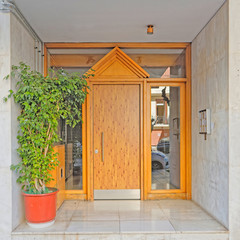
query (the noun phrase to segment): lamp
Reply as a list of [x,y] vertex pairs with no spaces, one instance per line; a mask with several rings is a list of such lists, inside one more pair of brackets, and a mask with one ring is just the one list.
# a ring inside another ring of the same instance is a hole
[[147,30],[147,34],[153,34],[153,25],[148,25],[147,28],[148,26]]

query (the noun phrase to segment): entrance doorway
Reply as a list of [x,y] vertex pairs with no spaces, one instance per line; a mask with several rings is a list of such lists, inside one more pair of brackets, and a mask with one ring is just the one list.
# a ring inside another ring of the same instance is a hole
[[93,120],[94,170],[94,199],[140,199],[140,114],[140,89],[139,85],[119,84],[106,84],[102,85],[93,85]]
[[92,69],[94,75],[88,79],[90,89],[86,100],[82,107],[83,123],[76,129],[63,128],[59,131],[64,134],[62,138],[66,152],[62,167],[59,171],[63,183],[61,188],[64,199],[85,199],[89,200],[100,199],[150,199],[173,198],[191,199],[191,169],[190,158],[191,154],[190,141],[191,136],[190,91],[190,45],[185,43],[171,44],[131,44],[119,43],[117,47],[113,48],[113,44],[92,44],[88,45],[80,44],[69,45],[67,49],[63,49],[66,45],[56,44],[46,44],[50,59],[44,63],[49,63],[51,67],[63,67],[66,71],[84,73]]

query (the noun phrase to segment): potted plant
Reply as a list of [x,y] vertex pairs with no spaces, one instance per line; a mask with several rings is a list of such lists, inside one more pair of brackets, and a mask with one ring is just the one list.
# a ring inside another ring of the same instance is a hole
[[[57,166],[58,162],[56,156],[53,152],[53,143],[59,141],[59,137],[57,133],[58,122],[60,118],[65,119],[67,124],[73,127],[82,120],[81,115],[81,107],[86,97],[88,90],[87,79],[91,74],[80,75],[77,73],[70,74],[61,69],[56,71],[51,70],[50,75],[45,77],[40,73],[36,71],[31,71],[30,67],[23,63],[19,63],[21,65],[12,67],[11,78],[17,78],[16,91],[10,90],[9,96],[3,99],[6,101],[13,96],[15,102],[20,105],[21,111],[18,117],[19,125],[18,139],[19,147],[17,150],[21,160],[18,164],[10,166],[15,171],[19,174],[17,182],[21,184],[24,197],[25,207],[25,214],[28,224],[34,227],[48,226],[54,223],[56,212],[56,199],[57,189],[47,188],[46,184],[53,179],[49,172]],[[9,79],[9,75],[4,78]]]

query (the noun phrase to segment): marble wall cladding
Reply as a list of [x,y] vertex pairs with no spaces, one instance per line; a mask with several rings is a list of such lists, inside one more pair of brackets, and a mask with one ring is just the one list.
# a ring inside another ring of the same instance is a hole
[[35,69],[35,40],[29,33],[24,26],[20,23],[13,13],[11,16],[11,64],[16,65],[18,65],[21,61],[27,64],[33,69]]
[[[33,37],[29,33],[26,29],[18,20],[15,15],[11,14],[10,22],[11,30],[11,65],[19,65],[19,62],[23,62],[30,66],[34,71],[35,65],[35,41]],[[16,184],[17,175],[14,172],[12,175],[12,180],[13,184],[12,189],[12,197],[13,201],[12,212],[12,229],[16,228],[24,219],[24,214],[23,199],[21,193],[21,186],[18,184]],[[11,137],[12,135],[11,142],[11,162],[15,164],[20,160],[17,153],[18,143],[16,138],[18,130],[18,124],[17,117],[20,113],[20,109],[18,105],[16,105],[12,100],[11,105]],[[16,83],[16,79],[11,79],[11,88],[15,90]]]
[[171,233],[149,234],[144,234],[134,233],[132,234],[99,234],[79,235],[75,234],[67,235],[54,235],[56,234],[48,235],[50,234],[40,235],[35,234],[33,235],[14,235],[12,236],[12,240],[43,240],[41,239],[48,240],[194,240],[229,240],[228,235],[229,234],[215,233],[200,233],[202,234],[196,233],[186,233],[188,234],[180,233],[173,234]]
[[6,168],[10,166],[11,162],[11,124],[10,126],[11,120],[11,116],[10,112],[5,111],[1,111],[0,114],[0,142],[1,146],[0,163],[0,168]]
[[10,25],[10,15],[7,13],[2,13],[1,11],[0,18],[0,23],[1,21],[0,30],[1,35],[0,42],[0,55],[4,55],[8,56],[9,55],[10,41],[10,35],[7,33],[9,33]]
[[3,80],[4,77],[10,73],[11,65],[18,65],[20,61],[22,61],[29,65],[33,70],[35,67],[35,49],[34,51],[35,40],[13,14],[0,12],[0,23],[1,21],[0,30],[0,142],[1,146],[0,163],[0,187],[1,191],[0,196],[0,236],[7,240],[10,236],[11,232],[17,225],[23,221],[24,215],[23,200],[21,194],[21,187],[16,183],[17,175],[10,171],[10,165],[19,161],[17,150],[18,145],[16,135],[17,137],[18,127],[17,116],[19,115],[20,109],[11,99],[6,103],[3,102],[3,97],[7,96],[9,89],[15,89],[16,79]]
[[[228,142],[229,138],[228,119],[229,110],[228,91],[228,3],[225,3],[212,19],[192,42],[192,196],[193,200],[201,206],[225,226],[228,228],[229,224],[228,219],[229,213],[228,208],[229,204],[228,200],[229,182],[229,147]],[[199,124],[198,111],[209,107],[211,111],[211,123],[212,127],[210,135],[207,135],[207,140],[204,140],[204,136],[199,134]]]
[[1,166],[0,171],[0,187],[1,191],[0,198],[0,207],[1,205],[0,214],[0,236],[9,236],[12,230],[11,225],[12,227],[11,207],[12,209],[11,190],[10,192],[11,186],[11,172],[9,168],[2,168]]
[[[8,93],[10,82],[2,79],[8,74],[9,74],[10,62],[10,15],[6,13],[1,13],[0,16],[0,23],[1,21],[0,30],[0,87],[0,95],[5,97]],[[0,112],[9,112],[10,108],[10,102],[4,104],[1,97],[0,102]],[[1,165],[1,160],[0,163]]]
[[240,1],[236,0],[230,0],[229,3],[229,147],[230,145],[229,152],[229,219],[230,239],[235,240],[239,239],[240,233],[240,223],[239,219],[240,207],[240,189],[239,185],[240,181],[240,149],[239,145],[240,127],[240,34],[239,30],[240,24],[240,17],[239,13],[240,9]]
[[1,21],[0,30],[0,143],[1,147],[0,162],[0,211],[0,238],[6,240],[10,238],[12,217],[11,216],[12,211],[11,186],[12,183],[11,178],[11,172],[9,168],[11,161],[11,127],[10,123],[11,121],[11,102],[4,103],[2,99],[5,96],[7,96],[10,85],[10,81],[2,79],[9,73],[10,65],[10,14],[0,12],[0,23]]

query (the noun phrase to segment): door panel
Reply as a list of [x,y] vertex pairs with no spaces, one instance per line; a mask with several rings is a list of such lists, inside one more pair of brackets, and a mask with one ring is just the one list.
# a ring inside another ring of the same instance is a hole
[[151,186],[152,190],[165,189],[180,189],[180,127],[180,87],[162,86],[152,86],[151,89],[151,146],[152,182]]
[[140,89],[139,85],[117,85],[94,85],[93,88],[94,123],[93,130],[94,154],[94,190],[106,190],[129,189],[140,189]]

